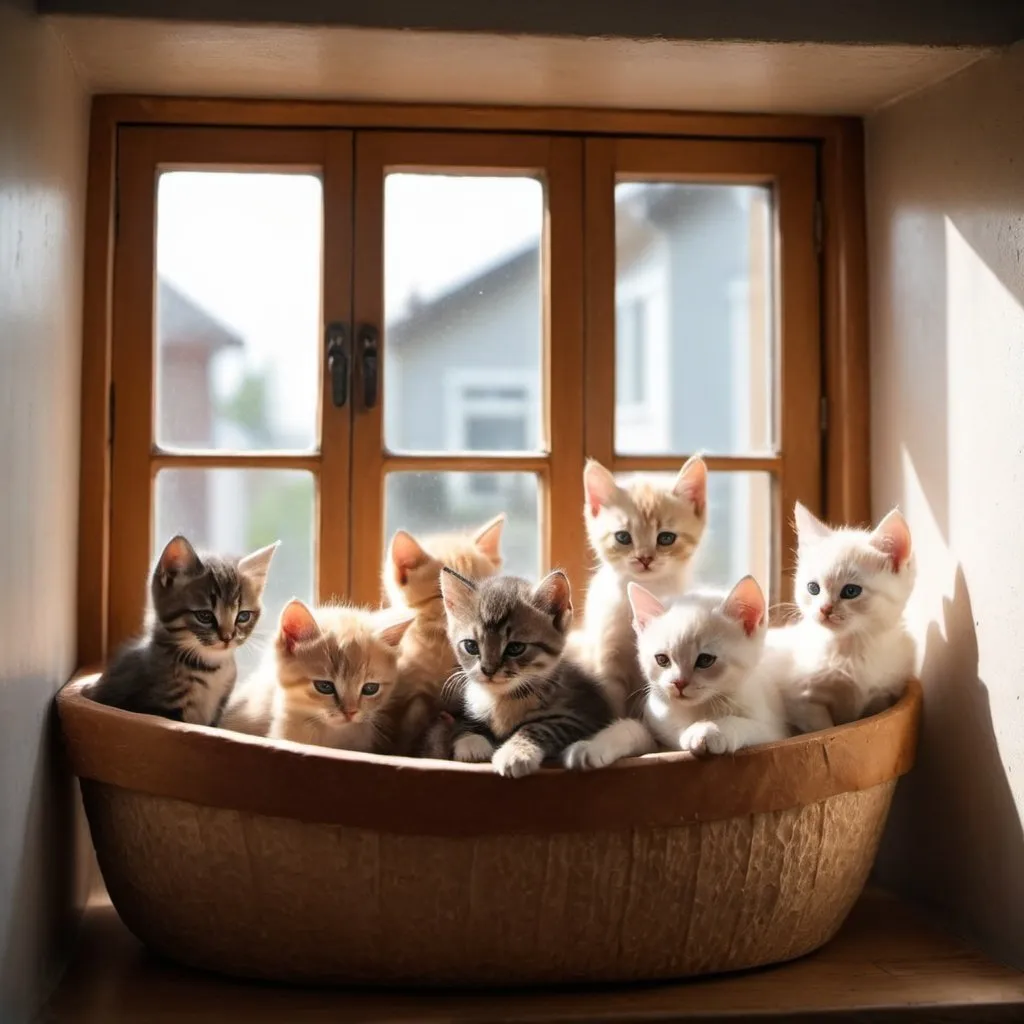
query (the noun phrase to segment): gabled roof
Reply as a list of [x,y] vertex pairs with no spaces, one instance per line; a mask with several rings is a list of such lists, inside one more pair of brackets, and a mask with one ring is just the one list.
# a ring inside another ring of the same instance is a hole
[[205,350],[211,353],[227,347],[240,347],[244,345],[244,338],[224,325],[205,309],[163,278],[158,278],[157,313],[159,335],[161,347],[191,347]]

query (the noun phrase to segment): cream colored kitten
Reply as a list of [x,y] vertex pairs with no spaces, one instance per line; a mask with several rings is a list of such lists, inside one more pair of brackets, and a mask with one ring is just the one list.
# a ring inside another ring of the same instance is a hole
[[648,685],[641,721],[621,718],[591,739],[574,745],[562,759],[569,768],[593,768],[609,764],[620,758],[644,754],[660,745],[701,755],[731,753],[748,746],[780,740],[788,735],[777,690],[764,684],[757,672],[765,644],[765,598],[754,577],[746,576],[727,595],[699,591],[681,597],[668,608],[643,587],[631,582],[628,587],[640,662]]
[[586,600],[583,629],[572,638],[571,651],[605,683],[616,714],[625,716],[629,699],[643,690],[644,682],[637,657],[627,586],[636,581],[661,600],[671,599],[686,590],[690,564],[705,529],[707,496],[707,468],[701,457],[691,457],[668,488],[641,479],[621,488],[611,473],[599,463],[589,459],[584,470],[585,501],[584,516],[590,543],[601,563],[590,583]]
[[259,670],[233,695],[223,718],[223,727],[249,733],[350,750],[383,753],[392,752],[395,728],[392,706],[398,688],[398,646],[413,617],[390,610],[375,611],[339,606],[322,606],[312,610],[300,601],[292,599],[282,611],[274,647]]
[[887,706],[901,694],[915,667],[915,644],[902,618],[916,578],[909,527],[898,509],[887,514],[873,531],[848,528],[831,529],[797,502],[794,512],[798,535],[798,561],[795,590],[802,617],[796,624],[769,631],[763,669],[781,690],[789,723],[804,732],[841,725]]

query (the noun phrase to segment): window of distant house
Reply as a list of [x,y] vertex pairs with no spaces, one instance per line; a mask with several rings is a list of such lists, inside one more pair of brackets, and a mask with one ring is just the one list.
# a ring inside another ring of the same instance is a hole
[[119,134],[119,222],[114,265],[112,536],[109,640],[115,644],[139,624],[139,582],[157,546],[178,530],[202,546],[241,551],[282,539],[267,598],[272,614],[290,596],[378,600],[380,562],[388,536],[399,527],[417,534],[476,527],[504,511],[505,565],[529,577],[552,565],[563,565],[581,590],[591,565],[582,522],[582,465],[590,455],[624,478],[641,471],[669,479],[688,455],[701,450],[711,465],[709,536],[702,552],[704,579],[725,585],[749,570],[777,590],[792,545],[783,509],[799,496],[814,504],[820,483],[819,447],[805,442],[817,429],[820,375],[810,371],[811,388],[793,386],[795,367],[817,365],[817,278],[810,232],[780,231],[782,223],[811,223],[816,161],[814,146],[518,135],[125,127]]

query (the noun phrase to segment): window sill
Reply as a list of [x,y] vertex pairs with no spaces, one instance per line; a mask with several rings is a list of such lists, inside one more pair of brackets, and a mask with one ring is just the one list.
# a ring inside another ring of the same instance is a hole
[[333,1019],[447,1021],[500,1019],[541,1021],[716,1020],[754,1014],[761,1020],[789,1020],[795,1012],[842,1017],[857,1011],[856,1020],[923,1019],[996,1021],[1024,1019],[1024,973],[993,963],[927,921],[918,910],[886,893],[868,889],[836,938],[821,951],[788,965],[692,982],[616,988],[502,993],[365,992],[293,989],[233,981],[179,967],[148,953],[126,929],[108,902],[96,902],[87,910],[77,956],[41,1019],[49,1024],[109,1024],[187,1020],[201,1024],[228,1020],[296,1022]]

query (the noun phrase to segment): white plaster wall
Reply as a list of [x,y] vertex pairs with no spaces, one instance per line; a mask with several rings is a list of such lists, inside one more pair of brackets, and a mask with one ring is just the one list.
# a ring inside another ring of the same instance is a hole
[[75,668],[75,569],[78,499],[80,324],[88,100],[58,37],[23,5],[0,0],[0,1022],[16,1024],[29,1019],[57,975],[73,924],[73,813],[71,780],[58,755],[50,698]]
[[939,907],[953,924],[1002,958],[1024,967],[1024,636],[1024,50],[1018,46],[869,118],[867,178],[872,332],[872,452],[874,512],[879,515],[898,502],[908,511],[922,572],[911,612],[922,648],[922,676],[927,698],[918,767],[902,785],[880,862],[882,877]]

